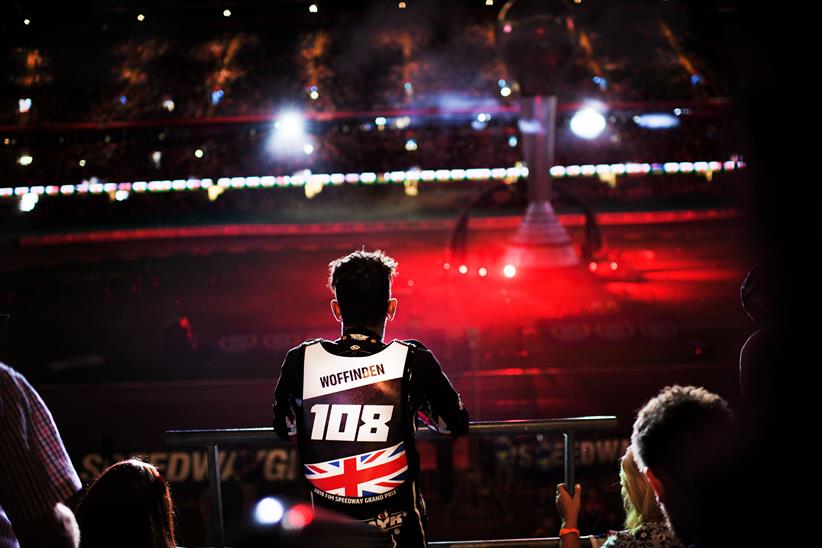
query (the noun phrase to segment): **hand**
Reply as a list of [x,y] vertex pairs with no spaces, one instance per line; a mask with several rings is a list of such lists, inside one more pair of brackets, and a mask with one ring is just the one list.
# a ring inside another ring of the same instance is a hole
[[575,492],[573,497],[568,493],[565,483],[557,484],[556,493],[556,506],[562,520],[562,528],[577,528],[578,521],[581,505],[581,484],[575,485]]

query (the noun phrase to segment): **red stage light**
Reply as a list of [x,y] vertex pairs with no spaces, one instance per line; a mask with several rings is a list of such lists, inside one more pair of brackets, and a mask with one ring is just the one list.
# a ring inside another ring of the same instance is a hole
[[596,272],[598,268],[598,264],[594,261],[590,261],[588,265],[588,268],[590,272]]
[[613,260],[610,264],[610,267],[612,271],[616,271],[618,267],[618,263],[614,261]]
[[444,263],[443,264],[443,269],[446,270],[450,270],[451,266],[450,263],[446,262]]
[[298,530],[302,529],[311,523],[314,518],[314,513],[311,507],[306,504],[297,504],[287,511],[283,519],[283,528],[291,530]]

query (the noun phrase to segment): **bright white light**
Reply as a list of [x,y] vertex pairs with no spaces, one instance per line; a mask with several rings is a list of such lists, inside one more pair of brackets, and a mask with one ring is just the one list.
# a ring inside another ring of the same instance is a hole
[[81,167],[85,167],[86,163],[85,159],[81,159],[78,161],[78,165]]
[[486,268],[484,267],[480,267],[478,271],[479,276],[482,277],[486,277],[488,273]]
[[500,95],[504,97],[506,97],[510,96],[512,92],[511,88],[507,86],[503,86],[500,90]]
[[21,98],[18,102],[18,110],[20,114],[27,113],[31,109],[32,103],[31,98]]
[[679,119],[675,116],[665,113],[653,113],[651,114],[645,114],[637,116],[634,116],[633,120],[638,126],[650,129],[663,129],[675,127],[679,125]]
[[570,124],[571,129],[575,135],[584,139],[594,139],[600,135],[606,126],[606,121],[604,116],[598,111],[591,108],[584,108],[576,113],[572,118]]
[[137,16],[137,20],[140,22],[144,21],[145,17],[143,14],[138,14]]
[[305,155],[311,155],[314,151],[314,147],[310,143],[306,143],[303,147],[303,151]]
[[230,17],[232,13],[231,12],[229,9],[225,9],[223,12],[223,16],[226,17]]
[[509,278],[513,278],[516,274],[517,270],[515,266],[511,264],[507,264],[503,269],[503,273],[505,277]]
[[375,124],[378,126],[384,126],[387,122],[387,121],[385,117],[379,117],[375,118]]
[[253,511],[254,520],[257,524],[264,525],[272,525],[277,523],[281,520],[284,513],[284,507],[278,500],[272,497],[266,497],[258,502]]
[[218,105],[221,101],[225,93],[223,89],[218,89],[211,92],[211,101],[212,105]]
[[29,212],[33,210],[39,200],[39,195],[34,193],[28,192],[30,193],[23,194],[19,203],[19,207],[22,212]]
[[508,140],[508,143],[509,147],[513,148],[517,146],[518,142],[518,140],[516,136],[510,136]]
[[23,20],[24,25],[28,26],[30,24],[31,20],[27,18]]
[[491,115],[487,113],[479,113],[476,118],[478,122],[484,123],[490,121],[491,117]]
[[414,139],[410,139],[406,141],[405,146],[405,150],[410,152],[411,151],[416,151],[418,147],[416,142]]
[[407,117],[400,117],[396,119],[395,120],[395,124],[396,128],[400,129],[404,129],[410,125],[411,121],[410,117],[405,116]]
[[311,4],[309,7],[309,12],[312,13],[317,13],[318,11],[318,6],[315,4]]
[[197,148],[194,153],[195,157],[199,158],[203,158],[204,154],[204,150]]
[[319,97],[319,93],[316,89],[312,89],[309,94],[309,97],[313,100],[317,100]]
[[126,190],[117,190],[115,193],[115,200],[119,202],[125,201],[129,196],[129,192]]
[[493,6],[493,0],[486,0],[485,3],[486,6]]
[[168,111],[171,112],[175,109],[175,105],[174,101],[170,99],[167,99],[162,102],[162,107]]
[[33,161],[33,157],[29,154],[25,153],[18,158],[18,164],[22,166],[26,166],[30,165]]
[[468,266],[464,264],[459,266],[458,271],[460,274],[464,275],[468,273]]
[[401,1],[398,5],[400,9],[405,9],[406,7],[406,2]]
[[293,137],[301,135],[303,131],[304,122],[302,116],[296,112],[289,111],[280,114],[275,124],[275,129],[284,135]]

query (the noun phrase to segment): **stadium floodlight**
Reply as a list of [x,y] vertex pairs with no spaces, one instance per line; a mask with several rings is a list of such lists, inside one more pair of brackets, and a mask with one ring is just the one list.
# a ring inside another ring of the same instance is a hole
[[295,137],[300,135],[303,133],[304,123],[303,117],[298,113],[294,111],[285,111],[279,115],[275,124],[275,129],[280,133],[286,136]]
[[573,133],[581,138],[590,140],[598,137],[606,127],[606,120],[602,113],[595,107],[588,106],[575,113],[570,122],[570,127]]
[[280,501],[273,497],[266,497],[259,501],[256,505],[253,511],[254,521],[260,525],[273,525],[279,522],[282,518],[285,510],[283,505]]
[[303,115],[299,112],[295,110],[284,110],[279,113],[274,124],[274,131],[272,132],[268,142],[268,149],[273,155],[282,157],[292,155],[305,154],[304,146],[307,142],[305,131],[305,123]]

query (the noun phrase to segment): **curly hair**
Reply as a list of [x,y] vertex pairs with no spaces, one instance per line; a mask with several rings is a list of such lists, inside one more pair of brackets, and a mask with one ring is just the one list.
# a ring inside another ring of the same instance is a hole
[[716,445],[711,442],[718,441],[729,432],[731,413],[725,400],[701,387],[676,385],[664,388],[660,393],[645,404],[635,420],[631,439],[639,465],[663,472],[669,476],[679,476],[690,470],[695,470],[699,461],[703,461]]
[[398,263],[380,250],[371,252],[361,249],[332,261],[329,265],[329,284],[341,309],[344,322],[349,325],[375,326],[384,321],[388,302],[391,296],[391,281],[396,276]]

